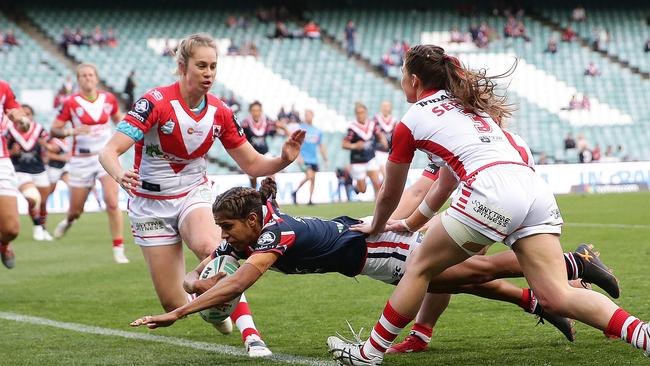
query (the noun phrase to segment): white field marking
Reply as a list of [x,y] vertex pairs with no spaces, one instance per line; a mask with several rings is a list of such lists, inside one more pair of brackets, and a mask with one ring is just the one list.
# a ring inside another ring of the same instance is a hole
[[[69,330],[82,333],[101,335],[156,342],[222,354],[243,357],[248,357],[247,353],[240,347],[236,347],[211,343],[189,340],[181,338],[154,335],[147,333],[131,332],[99,327],[67,322],[62,322],[49,319],[24,315],[8,312],[0,312],[0,319],[10,320],[18,322]],[[335,363],[313,358],[284,354],[275,353],[270,357],[264,359],[278,362],[314,366],[330,366]]]
[[564,225],[569,226],[583,227],[598,228],[608,228],[629,229],[650,229],[650,225],[634,224],[628,224],[606,223],[564,223]]

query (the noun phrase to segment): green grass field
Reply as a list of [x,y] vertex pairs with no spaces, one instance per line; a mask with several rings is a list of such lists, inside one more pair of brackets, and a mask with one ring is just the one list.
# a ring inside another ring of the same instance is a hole
[[[129,332],[145,333],[232,346],[242,348],[239,334],[223,336],[195,315],[169,328],[154,330],[128,328],[128,323],[139,316],[161,312],[144,261],[126,229],[127,253],[132,263],[123,266],[113,263],[105,214],[86,214],[72,228],[64,239],[49,244],[31,241],[31,223],[24,217],[21,236],[15,243],[17,267],[10,271],[0,267],[0,312],[13,313]],[[385,365],[632,365],[646,363],[640,352],[619,341],[605,339],[600,332],[579,323],[576,343],[568,343],[551,325],[535,326],[537,320],[513,305],[462,295],[455,296],[435,330],[430,350],[425,353],[386,357]],[[271,350],[278,353],[329,360],[325,339],[338,331],[347,336],[346,319],[356,328],[371,329],[392,290],[390,286],[362,277],[356,280],[335,274],[295,276],[268,273],[246,293],[257,324]],[[0,365],[125,365],[271,365],[279,362],[257,360],[143,340],[82,333],[72,330],[0,319]],[[650,233],[649,194],[621,194],[615,195],[563,196],[558,198],[566,224],[562,239],[565,249],[573,249],[582,241],[594,242],[604,261],[614,268],[621,283],[622,294],[618,304],[644,319],[650,319],[650,284],[645,277],[650,257]],[[372,205],[359,203],[285,208],[288,213],[326,217],[342,215],[359,216],[371,214]],[[197,263],[197,259],[186,252],[188,270]],[[53,227],[62,215],[51,215],[49,227]],[[494,244],[491,252],[503,250],[504,245]]]

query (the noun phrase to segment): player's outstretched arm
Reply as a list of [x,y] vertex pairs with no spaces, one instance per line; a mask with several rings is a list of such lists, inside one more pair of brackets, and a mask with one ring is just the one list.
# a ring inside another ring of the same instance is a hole
[[298,156],[300,152],[301,146],[304,141],[306,130],[295,130],[285,142],[282,149],[282,153],[280,157],[272,158],[267,157],[256,152],[250,143],[245,143],[236,148],[226,150],[229,154],[237,163],[242,170],[251,177],[258,177],[272,175],[280,171],[293,162]]
[[108,174],[130,195],[132,195],[131,191],[142,185],[138,171],[132,169],[128,170],[123,169],[119,161],[119,156],[128,150],[135,142],[132,138],[123,133],[118,131],[111,138],[104,148],[99,152],[99,161]]
[[213,307],[233,299],[240,295],[257,281],[270,266],[274,263],[277,258],[277,254],[271,253],[261,253],[252,256],[231,276],[221,280],[214,286],[198,297],[194,300],[168,313],[154,316],[146,316],[132,322],[130,326],[140,326],[145,325],[151,329],[170,326],[179,319],[193,313]]

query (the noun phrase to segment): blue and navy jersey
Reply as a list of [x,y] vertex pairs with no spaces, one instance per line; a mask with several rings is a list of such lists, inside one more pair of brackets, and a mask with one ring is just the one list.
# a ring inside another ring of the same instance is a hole
[[355,143],[359,141],[364,141],[364,145],[363,148],[359,149],[350,150],[350,161],[352,164],[359,163],[367,163],[375,157],[376,136],[379,132],[377,129],[376,124],[373,120],[369,120],[363,125],[355,121],[349,125],[347,136],[343,139],[351,143]]
[[49,137],[47,133],[40,124],[33,122],[27,132],[18,131],[12,123],[8,128],[7,143],[7,147],[10,152],[18,146],[19,154],[11,154],[11,160],[15,168],[16,172],[35,174],[41,173],[45,171],[45,167],[43,159],[44,149],[41,143],[41,139]]
[[351,226],[362,221],[345,216],[329,220],[325,220],[309,217],[294,217],[282,213],[270,204],[266,204],[264,212],[263,229],[256,243],[243,252],[237,251],[224,241],[216,251],[214,255],[231,255],[240,259],[245,259],[254,254],[270,252],[277,253],[279,257],[272,267],[286,274],[300,274],[337,272],[351,277],[359,274],[363,267],[367,250],[366,235],[362,233],[349,230]]

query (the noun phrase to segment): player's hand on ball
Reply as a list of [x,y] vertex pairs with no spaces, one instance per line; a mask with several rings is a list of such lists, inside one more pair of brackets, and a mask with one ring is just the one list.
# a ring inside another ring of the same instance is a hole
[[301,129],[300,129],[293,132],[290,136],[285,142],[282,148],[282,154],[281,156],[283,160],[289,162],[293,162],[298,156],[300,152],[301,146],[305,139],[306,131]]
[[214,276],[206,279],[194,281],[194,292],[198,294],[202,294],[214,286],[218,282],[222,279],[228,275],[223,272],[217,272]]
[[151,329],[154,329],[160,327],[166,327],[170,326],[176,322],[178,318],[173,312],[165,314],[152,316],[145,316],[134,321],[130,323],[131,326],[136,327],[144,325]]
[[133,197],[132,189],[133,190],[142,185],[142,182],[140,181],[139,170],[129,169],[131,170],[124,171],[121,175],[116,178],[117,183],[132,197]]

